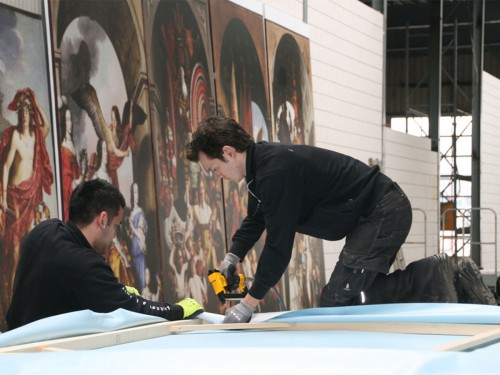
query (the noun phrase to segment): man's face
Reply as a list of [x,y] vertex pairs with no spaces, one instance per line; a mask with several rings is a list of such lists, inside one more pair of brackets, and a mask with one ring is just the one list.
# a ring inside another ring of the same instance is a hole
[[199,160],[201,165],[203,169],[206,173],[212,173],[216,179],[222,178],[226,180],[232,181],[237,183],[242,180],[245,176],[244,166],[242,167],[241,163],[238,163],[237,155],[235,151],[226,153],[223,154],[224,160],[217,159],[212,159],[207,156],[204,152],[200,151],[199,154]]
[[111,244],[113,240],[116,236],[117,228],[120,224],[123,218],[123,210],[121,207],[118,213],[104,228],[101,233],[99,244],[100,249],[95,249],[99,252],[104,252]]
[[27,128],[29,127],[30,117],[30,113],[29,108],[26,104],[22,109],[22,116],[23,128]]
[[66,131],[70,136],[72,133],[72,127],[71,114],[69,110],[69,109],[65,111],[65,117],[66,127]]

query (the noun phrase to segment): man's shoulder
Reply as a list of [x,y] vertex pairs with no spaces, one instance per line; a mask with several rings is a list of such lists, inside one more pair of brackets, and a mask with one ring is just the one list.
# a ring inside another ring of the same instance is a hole
[[278,143],[264,143],[257,151],[257,173],[261,175],[280,171],[282,172],[287,171],[297,173],[300,171],[302,165],[307,157],[308,152],[310,152],[313,147],[305,145],[290,145]]
[[75,274],[85,274],[95,267],[102,267],[105,263],[103,256],[99,254],[92,249],[72,240],[70,237],[64,236],[56,246],[57,250],[54,255],[54,260],[71,272]]
[[102,257],[85,243],[82,240],[74,228],[70,225],[61,221],[60,219],[52,218],[41,222],[34,228],[30,234],[33,240],[42,240],[46,239],[51,245],[54,251],[62,251],[67,255],[71,255],[71,257],[78,258],[80,257],[85,258],[98,259]]

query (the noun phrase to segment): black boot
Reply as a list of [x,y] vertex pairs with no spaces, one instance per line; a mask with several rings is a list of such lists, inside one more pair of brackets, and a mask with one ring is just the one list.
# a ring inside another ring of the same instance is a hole
[[458,294],[458,301],[461,303],[497,305],[497,302],[493,293],[485,284],[479,269],[472,259],[468,258],[463,258],[458,262],[457,266],[455,286]]
[[399,270],[387,275],[379,275],[370,288],[365,292],[366,304],[398,303],[423,302],[436,302],[457,303],[458,299],[454,284],[455,272],[452,260],[445,254],[438,254],[410,263],[405,270]]

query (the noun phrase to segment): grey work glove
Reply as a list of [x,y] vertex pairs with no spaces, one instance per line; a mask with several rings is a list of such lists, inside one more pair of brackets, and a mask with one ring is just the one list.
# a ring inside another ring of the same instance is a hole
[[240,303],[226,310],[225,315],[225,319],[224,317],[223,323],[248,323],[250,320],[255,308],[242,301]]
[[240,262],[240,258],[234,254],[230,252],[226,254],[224,259],[220,267],[220,272],[226,277],[226,281],[228,285],[229,289],[234,289],[233,288],[236,283],[237,287],[237,282],[235,283],[236,265]]

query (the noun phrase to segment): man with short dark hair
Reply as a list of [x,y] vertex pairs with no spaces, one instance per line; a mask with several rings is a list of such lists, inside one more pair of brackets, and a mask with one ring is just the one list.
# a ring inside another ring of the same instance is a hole
[[111,243],[116,234],[116,229],[122,220],[125,201],[118,189],[104,180],[96,179],[80,184],[73,192],[70,200],[69,219],[66,224],[57,219],[47,220],[36,226],[22,242],[20,261],[16,271],[13,298],[6,318],[9,330],[49,316],[87,309],[102,313],[111,312],[119,308],[135,312],[162,317],[169,320],[179,320],[196,316],[204,310],[194,299],[186,299],[174,304],[149,301],[134,293],[129,292],[127,287],[119,283],[110,266],[106,263],[102,254]]
[[473,291],[474,297],[485,303],[495,303],[493,296],[483,283],[474,264],[467,263],[468,277],[457,277],[458,267],[444,254],[425,258],[410,264],[404,271],[388,272],[411,227],[412,215],[410,202],[401,188],[376,167],[371,167],[349,156],[332,151],[306,145],[288,145],[263,142],[257,144],[232,118],[212,117],[201,123],[186,146],[186,157],[193,162],[199,162],[204,170],[218,178],[223,178],[238,183],[245,178],[249,192],[247,215],[233,237],[230,249],[220,267],[231,286],[236,267],[266,229],[267,235],[252,286],[243,300],[226,311],[225,323],[248,322],[259,301],[279,280],[289,264],[296,232],[327,240],[347,239],[327,285],[322,289],[320,306],[339,306],[362,304],[361,293],[365,293],[366,303],[413,302],[456,302],[464,298],[464,291],[458,297],[455,283],[460,283],[462,290]]

